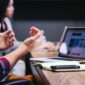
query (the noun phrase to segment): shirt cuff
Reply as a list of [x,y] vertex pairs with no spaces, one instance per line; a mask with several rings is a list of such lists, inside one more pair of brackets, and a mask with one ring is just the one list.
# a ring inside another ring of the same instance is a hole
[[5,58],[0,58],[0,70],[1,68],[0,73],[0,79],[2,79],[9,73],[10,69],[10,65],[9,61]]

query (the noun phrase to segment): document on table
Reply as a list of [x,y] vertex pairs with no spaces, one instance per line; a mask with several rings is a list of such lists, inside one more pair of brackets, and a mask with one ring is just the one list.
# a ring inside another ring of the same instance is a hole
[[[53,66],[59,67],[59,66],[64,66],[65,67],[65,66],[80,66],[79,62],[78,61],[59,61],[59,62],[48,62],[48,63],[41,63],[41,65],[43,67],[43,69],[46,69],[46,70],[53,70],[51,67]],[[64,69],[64,68],[63,69],[56,69],[54,71],[70,71],[71,69],[67,69],[66,68]],[[74,70],[72,69],[72,70]],[[76,70],[77,70],[77,69]]]
[[[54,70],[50,67],[54,66],[58,66],[56,67],[62,66],[66,67],[64,66],[70,66],[69,69],[64,68],[66,69],[62,68],[64,69],[55,69],[54,71],[62,72],[63,71],[85,71],[85,64],[80,64],[80,62],[78,61],[74,61],[60,60],[55,59],[57,60],[53,59],[45,58],[30,58],[31,62],[32,61],[40,62],[37,64],[39,64],[44,68],[42,69],[48,70],[52,70],[50,71]],[[71,69],[70,67],[72,66],[79,66],[81,68],[77,68]]]

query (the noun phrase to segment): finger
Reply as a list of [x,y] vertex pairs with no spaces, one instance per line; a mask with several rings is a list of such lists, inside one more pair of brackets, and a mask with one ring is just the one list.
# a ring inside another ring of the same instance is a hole
[[34,41],[41,37],[41,35],[42,37],[44,32],[43,31],[39,31],[36,35],[26,39],[24,42],[25,44],[29,45],[33,43],[34,43]]
[[38,32],[35,36],[31,37],[34,39],[32,40],[36,40],[42,36],[43,36],[44,31],[42,31]]
[[12,47],[14,44],[15,43],[11,43],[10,42],[9,47]]
[[4,35],[8,35],[13,31],[10,30],[8,30],[4,32]]
[[15,37],[14,37],[10,39],[8,37],[9,41],[7,42],[13,43],[15,41]]
[[35,36],[40,30],[41,32],[41,30],[35,27],[31,27],[31,31],[28,33],[32,36]]
[[14,43],[15,39],[14,37],[9,40],[10,43]]
[[31,32],[36,34],[37,33],[40,31],[39,29],[35,27],[31,27]]
[[6,42],[9,42],[9,36],[8,35],[4,35],[3,38]]
[[9,47],[12,47],[14,44],[14,39],[11,39],[9,42]]
[[33,36],[37,34],[37,32],[30,31],[29,33],[31,37],[32,36]]
[[41,30],[36,27],[32,26],[31,29],[31,30],[35,31],[39,31]]
[[32,31],[30,31],[29,34],[31,36],[33,36]]
[[11,42],[11,39],[14,43],[15,39],[14,35],[15,37],[14,33],[10,33],[9,35],[4,35],[4,39],[9,42]]
[[9,38],[13,38],[15,36],[14,33],[10,33],[9,36]]

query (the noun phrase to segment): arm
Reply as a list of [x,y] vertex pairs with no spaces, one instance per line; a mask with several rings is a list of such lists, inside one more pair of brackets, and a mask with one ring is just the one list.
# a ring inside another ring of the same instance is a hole
[[[3,76],[0,76],[0,78],[4,78],[13,67],[19,59],[23,57],[23,55],[24,55],[29,52],[33,49],[33,46],[32,46],[35,41],[43,35],[43,32],[41,31],[39,31],[36,35],[26,39],[23,43],[20,44],[18,48],[14,51],[3,57],[3,59],[5,59],[8,64],[8,65],[3,61],[2,61],[4,64],[5,69],[4,69],[0,71],[6,72]],[[3,66],[0,67],[1,69]],[[2,58],[1,57],[1,59],[2,59]],[[6,65],[7,65],[7,66],[6,67]],[[8,67],[9,67],[9,68],[8,69]],[[6,69],[7,69],[7,70],[6,71]],[[1,72],[0,74],[1,75]]]
[[27,52],[28,54],[28,49],[25,45],[23,42],[17,49],[3,57],[5,58],[9,61],[11,66],[10,67],[11,70],[12,68],[16,63],[17,61],[23,57],[23,54],[24,56]]
[[32,37],[28,38],[22,43],[21,44],[16,50],[12,52],[5,56],[4,57],[10,62],[11,66],[11,68],[15,65],[18,60],[24,56],[22,55],[24,55],[29,52],[33,49],[33,45],[36,40],[40,38],[43,34],[43,33],[44,32],[40,31],[34,36],[30,36]]

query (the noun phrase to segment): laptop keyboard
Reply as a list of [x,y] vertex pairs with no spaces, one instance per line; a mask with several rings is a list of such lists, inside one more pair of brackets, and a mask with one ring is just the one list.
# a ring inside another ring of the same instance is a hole
[[73,58],[61,57],[55,56],[57,57],[50,58],[53,59],[62,60],[73,61],[80,61],[85,59]]

